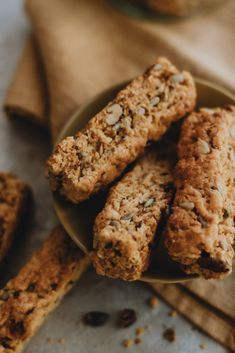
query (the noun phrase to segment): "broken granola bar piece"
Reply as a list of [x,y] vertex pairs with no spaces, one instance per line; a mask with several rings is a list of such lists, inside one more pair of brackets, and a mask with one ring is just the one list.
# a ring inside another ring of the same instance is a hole
[[88,256],[83,255],[61,227],[56,227],[39,250],[34,253],[30,261],[24,266],[16,277],[8,282],[4,288],[0,292],[0,353],[18,353],[22,351],[25,345],[36,332],[45,319],[49,314],[58,304],[63,297],[69,290],[87,267],[89,260]]

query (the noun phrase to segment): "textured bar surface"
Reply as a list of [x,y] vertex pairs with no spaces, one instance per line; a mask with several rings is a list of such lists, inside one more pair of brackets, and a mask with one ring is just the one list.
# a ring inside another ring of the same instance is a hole
[[83,255],[80,251],[69,238],[62,228],[58,226],[50,235],[39,250],[34,253],[30,261],[26,264],[15,278],[9,281],[6,285],[0,292],[0,353],[10,353],[21,352],[28,340],[32,337],[48,315],[57,305],[62,298],[69,290],[75,282],[85,270],[89,262],[88,256]]
[[55,151],[49,159],[46,166],[46,173],[52,190],[57,190],[68,199],[75,203],[89,198],[91,194],[106,186],[122,173],[124,169],[142,153],[149,140],[159,140],[173,122],[181,118],[187,113],[192,111],[195,105],[196,93],[193,79],[188,72],[180,72],[166,58],[159,58],[155,64],[148,69],[145,73],[134,80],[117,94],[116,98],[91,120],[83,130],[79,131],[76,135],[65,138],[57,147]]
[[178,149],[179,159],[175,172],[176,194],[171,215],[169,219],[166,234],[166,245],[171,257],[183,265],[183,269],[188,273],[197,273],[206,278],[223,278],[232,271],[233,246],[235,230],[234,225],[234,213],[235,187],[234,183],[235,167],[234,155],[235,141],[235,107],[229,107],[225,109],[202,109],[197,113],[192,113],[183,123]]
[[1,264],[11,247],[13,241],[16,234],[17,229],[20,222],[26,209],[26,205],[29,198],[30,190],[28,186],[22,181],[17,177],[10,173],[4,172],[0,172],[0,264]]
[[132,171],[128,173],[110,190],[108,198],[104,208],[96,219],[94,229],[94,251],[93,260],[97,273],[116,278],[121,278],[127,280],[134,280],[139,279],[148,266],[150,258],[150,253],[155,234],[158,226],[173,194],[172,162],[162,156],[158,155],[157,151],[154,150],[149,152],[138,161]]

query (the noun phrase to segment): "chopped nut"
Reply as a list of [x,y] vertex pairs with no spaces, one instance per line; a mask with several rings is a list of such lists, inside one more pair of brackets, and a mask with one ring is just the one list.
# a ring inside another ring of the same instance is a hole
[[207,228],[208,226],[208,222],[200,215],[198,215],[198,220],[201,224],[203,228]]
[[182,83],[185,79],[183,74],[176,74],[172,76],[171,75],[170,81],[174,83]]
[[154,198],[150,198],[144,203],[144,207],[149,207],[150,206],[154,203],[155,199]]
[[219,192],[221,195],[221,196],[225,196],[225,188],[220,184],[218,184],[217,188]]
[[200,344],[199,348],[200,346],[200,349],[204,350],[208,348],[209,347],[205,344]]
[[156,64],[153,66],[153,70],[161,70],[163,68],[161,64]]
[[210,153],[210,149],[209,144],[205,141],[199,138],[197,142],[197,151],[202,154],[206,154]]
[[227,251],[228,249],[228,244],[226,240],[225,239],[221,239],[219,242],[219,246],[224,250]]
[[177,315],[177,311],[176,310],[172,310],[169,312],[169,316],[172,317],[176,317]]
[[139,115],[144,115],[145,113],[145,109],[143,107],[139,107],[137,113]]
[[135,338],[134,342],[135,344],[139,344],[143,341],[139,338]]
[[188,201],[184,201],[180,203],[179,206],[187,210],[193,210],[195,206],[196,205],[192,202]]
[[121,220],[130,220],[131,219],[133,215],[130,213],[121,217]]
[[102,155],[104,151],[104,148],[102,144],[101,143],[99,150],[99,154]]
[[159,101],[160,103],[160,98],[157,96],[156,96],[152,98],[150,102],[150,105],[153,107],[157,105],[158,105]]
[[116,124],[118,122],[119,118],[118,118],[113,115],[108,115],[106,119],[107,124],[111,126]]
[[117,123],[121,116],[123,112],[123,111],[122,107],[118,104],[114,104],[107,108],[108,115],[109,114],[106,119],[107,124],[110,125],[115,125]]
[[121,126],[120,123],[117,123],[111,128],[115,131],[117,131],[120,127]]
[[234,140],[235,138],[235,126],[234,124],[231,128],[230,133],[231,136]]
[[163,338],[166,340],[170,342],[172,342],[176,340],[176,336],[175,331],[173,328],[167,328],[163,333]]
[[204,108],[200,109],[200,111],[205,112],[209,114],[214,114],[214,109],[210,108]]
[[134,342],[132,339],[125,339],[122,344],[124,344],[122,345],[126,348],[131,348],[129,347],[133,346]]
[[159,301],[158,301],[157,297],[154,296],[152,297],[148,300],[148,304],[150,308],[154,308],[159,305]]
[[135,332],[137,336],[142,336],[144,333],[145,329],[143,327],[139,327],[135,329],[137,330]]

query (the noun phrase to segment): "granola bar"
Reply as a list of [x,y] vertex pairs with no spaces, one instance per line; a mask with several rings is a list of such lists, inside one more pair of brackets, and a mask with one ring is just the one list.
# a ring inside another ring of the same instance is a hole
[[172,166],[172,162],[168,159],[161,156],[155,150],[149,152],[138,161],[133,169],[128,173],[110,190],[108,198],[104,208],[95,220],[94,233],[94,247],[93,262],[98,274],[128,280],[135,280],[139,279],[148,266],[150,258],[150,252],[156,231],[173,194],[173,181],[171,172]]
[[92,193],[96,192],[111,182],[123,172],[125,168],[141,154],[149,140],[158,140],[166,131],[172,123],[192,111],[195,105],[196,93],[193,79],[190,74],[184,71],[180,72],[166,58],[159,58],[156,63],[147,70],[145,74],[135,79],[117,94],[116,98],[111,102],[87,124],[85,128],[73,136],[69,136],[59,143],[56,149],[47,162],[46,167],[46,174],[52,190],[57,191],[76,204],[90,197]]
[[0,172],[0,265],[8,253],[8,252],[11,247],[15,234],[24,212],[27,202],[29,194],[29,187],[22,181],[15,176],[9,173],[4,172]]
[[59,302],[72,286],[86,268],[89,262],[88,257],[82,254],[69,238],[61,227],[57,227],[50,235],[39,250],[34,253],[30,261],[26,264],[15,278],[9,281],[6,285],[0,292],[0,353],[17,353],[21,352],[25,345],[37,330],[51,311],[57,306]]
[[168,222],[166,233],[166,244],[169,254],[173,259],[182,264],[183,269],[188,273],[195,273],[207,278],[223,278],[232,271],[233,246],[235,230],[234,225],[234,206],[235,196],[234,187],[235,163],[234,159],[235,137],[235,107],[230,107],[226,109],[202,109],[197,113],[192,113],[183,124],[178,148],[179,160],[175,170],[175,176],[176,194],[171,215]]

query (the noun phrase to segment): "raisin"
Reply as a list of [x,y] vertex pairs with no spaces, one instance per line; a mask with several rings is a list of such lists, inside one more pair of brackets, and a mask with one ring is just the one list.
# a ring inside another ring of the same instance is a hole
[[109,242],[105,244],[105,249],[111,249],[113,246],[112,242]]
[[25,330],[24,323],[23,321],[17,321],[13,319],[12,321],[11,319],[10,327],[10,331],[13,335],[22,336],[25,334]]
[[11,349],[10,342],[11,341],[10,338],[6,337],[0,337],[0,345],[6,349]]
[[0,218],[0,234],[1,236],[4,232],[4,220],[1,216]]
[[170,183],[164,185],[164,191],[167,192],[174,190],[174,184],[172,182],[168,182]]
[[56,290],[58,286],[58,284],[56,283],[51,283],[51,288],[52,290]]
[[216,273],[225,273],[229,271],[229,269],[226,263],[221,260],[213,259],[215,258],[210,257],[210,254],[205,251],[202,251],[201,256],[201,257],[198,261],[198,262],[201,267],[202,268],[210,270]]
[[125,328],[130,326],[137,321],[137,316],[135,310],[131,309],[123,309],[119,314],[119,326],[123,328]]
[[20,295],[20,291],[19,290],[15,290],[17,291],[14,291],[13,296],[13,298],[17,299]]
[[26,312],[26,315],[29,315],[33,313],[34,312],[34,308],[30,309]]
[[27,288],[26,291],[29,292],[34,292],[35,288],[36,288],[36,284],[34,283],[30,283]]
[[108,320],[110,315],[104,312],[94,311],[90,311],[92,312],[89,312],[83,316],[83,320],[84,324],[95,327],[104,325]]
[[176,337],[175,330],[172,328],[167,328],[163,333],[163,338],[169,342],[171,342],[175,341]]

